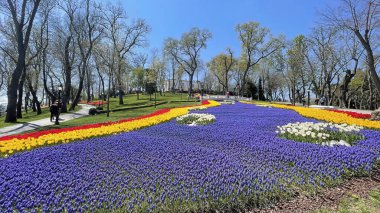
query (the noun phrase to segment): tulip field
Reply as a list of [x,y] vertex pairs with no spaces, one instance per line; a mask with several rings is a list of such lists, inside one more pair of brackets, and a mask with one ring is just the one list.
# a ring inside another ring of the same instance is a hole
[[[157,113],[148,118],[133,121],[146,128],[138,128],[125,122],[116,127],[104,126],[97,126],[95,131],[75,129],[76,133],[56,133],[65,140],[38,146],[39,139],[33,139],[28,136],[0,140],[0,144],[6,142],[14,147],[16,142],[22,140],[25,145],[28,140],[35,140],[37,145],[27,149],[17,150],[8,156],[0,158],[0,212],[109,212],[113,211],[130,212],[200,212],[212,210],[229,211],[239,211],[270,206],[281,200],[285,200],[303,192],[315,192],[323,188],[338,184],[350,177],[368,175],[378,162],[380,155],[380,131],[376,130],[377,124],[364,120],[360,133],[365,137],[351,146],[322,146],[318,144],[298,142],[279,137],[276,132],[279,126],[297,122],[321,122],[322,118],[309,116],[312,112],[306,111],[305,117],[288,107],[272,108],[240,103],[219,105],[211,101],[210,108],[202,111],[190,109],[190,113],[205,113],[215,116],[215,122],[205,125],[180,125],[172,118],[187,114],[185,110]],[[326,113],[335,113],[337,121],[348,114],[326,110]],[[81,132],[85,134],[96,134],[88,137],[78,138]],[[161,116],[159,122],[153,122],[155,116]],[[55,133],[46,133],[50,141]],[[357,118],[351,117],[349,123],[354,124]],[[4,146],[2,150],[13,150]],[[329,115],[328,122],[334,122]]]

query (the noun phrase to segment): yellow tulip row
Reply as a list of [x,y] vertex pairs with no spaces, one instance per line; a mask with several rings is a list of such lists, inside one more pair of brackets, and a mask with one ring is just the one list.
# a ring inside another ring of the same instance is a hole
[[[165,122],[182,115],[187,114],[190,110],[199,108],[195,106],[193,107],[175,108],[165,113],[154,116],[132,121],[120,123],[116,123],[111,125],[95,127],[94,128],[74,130],[70,131],[53,134],[42,135],[36,138],[32,137],[28,137],[27,139],[18,139],[16,138],[8,140],[0,141],[0,157],[15,153],[16,152],[24,151],[43,146],[50,145],[72,142],[73,141],[86,139],[88,138],[114,134],[123,132],[127,132],[135,130],[146,127],[152,126],[160,123]],[[220,105],[217,101],[209,101],[209,105],[204,105],[201,107],[212,107]]]
[[[267,103],[267,105],[269,105],[273,107],[284,109],[290,109],[295,111],[301,115],[305,117],[317,119],[317,120],[321,120],[334,123],[341,124],[345,123],[350,125],[354,125],[375,129],[380,129],[380,122],[378,121],[374,121],[366,119],[354,118],[348,115],[331,111],[319,109],[302,107],[298,106],[292,106],[280,104]],[[242,102],[244,103],[255,104],[255,102]]]

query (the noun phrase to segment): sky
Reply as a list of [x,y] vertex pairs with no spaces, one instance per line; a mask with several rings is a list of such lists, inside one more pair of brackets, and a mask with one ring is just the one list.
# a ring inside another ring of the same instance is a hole
[[196,27],[203,29],[207,29],[214,35],[208,43],[207,49],[203,50],[200,57],[206,62],[218,54],[223,53],[227,47],[233,48],[235,56],[240,55],[240,44],[235,29],[236,25],[251,21],[259,22],[261,26],[269,28],[272,34],[276,36],[283,34],[289,40],[300,34],[308,35],[319,19],[318,12],[323,11],[332,0],[123,0],[122,4],[131,19],[142,18],[151,26],[152,30],[149,35],[148,38],[150,44],[149,49],[155,48],[161,50],[165,39],[169,37],[179,39],[184,32],[188,32],[191,28]]
[[[240,44],[235,29],[236,25],[251,21],[259,22],[261,26],[269,28],[272,34],[276,36],[283,34],[289,40],[300,34],[308,35],[313,27],[319,19],[318,15],[318,11],[323,11],[332,0],[118,0],[110,0],[110,2],[115,3],[119,2],[125,9],[130,19],[135,19],[140,18],[145,19],[152,29],[148,36],[149,46],[146,50],[149,55],[154,48],[161,50],[165,39],[169,37],[179,39],[184,32],[188,32],[191,28],[196,27],[203,29],[208,29],[214,36],[209,40],[207,48],[201,52],[201,57],[204,62],[208,61],[213,57],[223,52],[227,47],[231,47],[237,57],[240,53]],[[0,95],[0,102],[5,101],[6,97]]]

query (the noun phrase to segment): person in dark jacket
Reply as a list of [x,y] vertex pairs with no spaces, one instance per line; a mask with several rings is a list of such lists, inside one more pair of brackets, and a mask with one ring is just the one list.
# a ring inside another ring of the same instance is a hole
[[56,121],[58,119],[59,113],[59,104],[58,100],[56,101],[50,106],[50,110],[51,114],[50,119],[51,123],[53,121],[53,117],[56,117]]

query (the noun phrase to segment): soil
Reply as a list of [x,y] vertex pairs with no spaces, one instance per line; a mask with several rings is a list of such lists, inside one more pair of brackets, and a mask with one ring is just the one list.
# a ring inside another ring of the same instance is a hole
[[261,212],[265,213],[284,212],[306,212],[315,211],[322,208],[328,208],[336,211],[339,205],[343,200],[352,196],[353,195],[364,198],[368,197],[368,193],[380,187],[380,169],[375,170],[370,177],[366,177],[356,178],[349,180],[338,186],[330,188],[325,189],[319,193],[314,196],[310,196],[310,197],[303,195],[296,197],[289,201],[279,203],[273,207],[264,209],[256,209],[249,212]]

